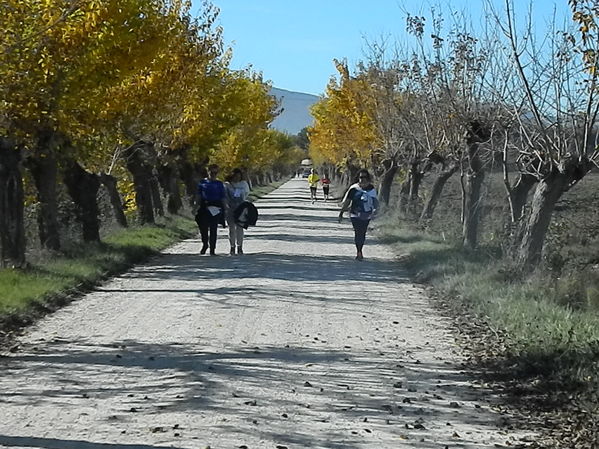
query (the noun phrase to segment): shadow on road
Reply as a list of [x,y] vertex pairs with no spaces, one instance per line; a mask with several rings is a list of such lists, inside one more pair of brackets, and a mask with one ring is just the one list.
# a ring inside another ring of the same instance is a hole
[[183,449],[171,445],[167,446],[159,446],[140,444],[124,444],[96,443],[85,441],[48,438],[10,436],[0,435],[0,446],[5,447],[33,447],[43,449]]
[[[228,417],[216,426],[231,435],[239,432],[239,441],[243,441],[246,429],[236,429],[227,424],[228,419],[269,424],[255,431],[268,434],[273,440],[305,447],[321,447],[323,436],[308,428],[286,428],[287,416],[298,415],[323,419],[322,411],[330,422],[340,419],[364,423],[356,429],[362,432],[372,426],[392,426],[400,436],[409,428],[418,435],[416,423],[434,421],[455,425],[461,422],[480,427],[490,426],[489,417],[466,401],[479,399],[484,393],[464,383],[464,374],[442,362],[427,363],[412,359],[409,350],[398,350],[396,365],[382,367],[379,350],[335,350],[328,348],[238,346],[219,352],[198,352],[197,348],[177,343],[151,344],[127,340],[108,345],[91,344],[83,340],[49,342],[42,353],[13,356],[9,369],[12,375],[26,379],[39,376],[61,380],[41,395],[35,388],[30,394],[25,390],[3,394],[0,403],[18,403],[30,406],[50,405],[76,410],[98,401],[120,398],[122,406],[113,419],[124,420],[135,413],[156,414],[163,412],[203,413],[211,412]],[[98,449],[103,448],[148,449],[162,447],[146,445],[117,445],[39,438],[0,436],[0,445],[19,447]],[[351,434],[345,442],[336,433],[334,443],[327,443],[327,448],[351,448]],[[401,447],[439,447],[429,442],[405,441]],[[97,379],[106,376],[116,377],[109,388],[104,381],[99,388]],[[245,392],[245,388],[257,393],[250,397]]]

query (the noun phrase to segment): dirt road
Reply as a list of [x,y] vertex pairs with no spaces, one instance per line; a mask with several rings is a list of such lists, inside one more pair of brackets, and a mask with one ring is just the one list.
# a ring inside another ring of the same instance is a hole
[[420,288],[410,284],[386,247],[367,242],[364,262],[355,261],[350,223],[336,223],[336,204],[310,204],[305,180],[292,180],[260,202],[261,219],[258,227],[247,233],[246,255],[230,257],[223,229],[216,257],[200,256],[198,240],[183,241],[145,265],[102,285],[94,292],[38,323],[23,336],[20,350],[0,359],[0,447],[61,449],[262,448],[390,449],[395,448],[488,448],[513,443],[516,437],[499,425],[507,419],[491,410],[494,398],[460,369],[460,358],[446,322],[431,309]]

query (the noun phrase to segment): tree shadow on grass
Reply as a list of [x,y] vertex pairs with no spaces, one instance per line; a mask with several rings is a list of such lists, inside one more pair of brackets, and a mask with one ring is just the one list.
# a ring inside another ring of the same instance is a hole
[[[509,401],[524,407],[542,410],[554,410],[567,404],[578,394],[586,394],[597,391],[598,385],[595,375],[599,366],[599,343],[595,342],[565,349],[549,345],[547,347],[510,354],[483,362],[487,379],[509,386]],[[599,397],[595,395],[594,401],[589,401],[589,405],[594,402],[595,408],[599,407]]]

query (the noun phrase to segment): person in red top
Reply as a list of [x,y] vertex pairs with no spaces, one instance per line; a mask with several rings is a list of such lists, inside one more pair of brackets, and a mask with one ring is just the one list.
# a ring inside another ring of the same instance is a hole
[[329,198],[330,183],[331,183],[327,173],[326,172],[321,180],[321,182],[323,191],[324,201],[326,202]]

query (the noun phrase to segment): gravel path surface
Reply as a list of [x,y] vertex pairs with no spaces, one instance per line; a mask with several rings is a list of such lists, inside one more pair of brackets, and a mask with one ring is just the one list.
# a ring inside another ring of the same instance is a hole
[[494,397],[460,369],[461,357],[448,328],[450,323],[433,312],[420,288],[410,283],[386,247],[367,240],[364,262],[355,261],[350,223],[337,224],[337,203],[309,203],[306,180],[292,180],[259,202],[260,225],[248,232],[244,256],[225,256],[229,248],[223,229],[216,257],[199,256],[200,241],[188,240],[168,249],[163,255],[111,281],[32,327],[21,340],[19,352],[0,358],[0,447],[63,449],[248,448],[388,449],[393,448],[487,448],[514,444],[518,436],[500,425],[510,418],[493,411]]

